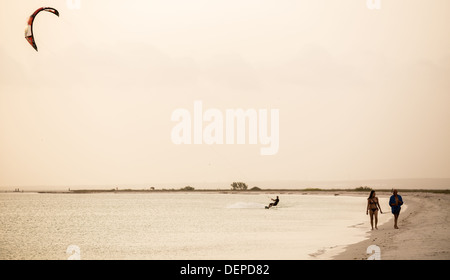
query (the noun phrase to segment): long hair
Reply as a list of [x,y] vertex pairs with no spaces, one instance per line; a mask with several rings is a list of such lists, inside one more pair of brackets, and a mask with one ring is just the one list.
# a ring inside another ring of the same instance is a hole
[[371,190],[370,194],[368,198],[369,199],[373,198],[372,197],[375,192],[375,190]]

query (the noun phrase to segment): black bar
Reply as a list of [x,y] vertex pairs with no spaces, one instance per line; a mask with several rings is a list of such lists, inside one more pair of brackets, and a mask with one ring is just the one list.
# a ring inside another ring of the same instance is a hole
[[187,260],[123,261],[91,261],[87,260],[75,261],[1,261],[3,275],[8,275],[8,272],[12,272],[14,276],[28,279],[32,277],[36,279],[46,276],[56,277],[58,279],[149,279],[171,280],[176,279],[323,279],[340,277],[360,279],[369,273],[373,273],[387,277],[392,273],[402,275],[397,278],[408,278],[415,279],[425,272],[429,278],[433,275],[440,277],[446,268],[447,261],[327,261],[319,260],[309,261],[284,261],[264,260],[248,261],[226,260]]

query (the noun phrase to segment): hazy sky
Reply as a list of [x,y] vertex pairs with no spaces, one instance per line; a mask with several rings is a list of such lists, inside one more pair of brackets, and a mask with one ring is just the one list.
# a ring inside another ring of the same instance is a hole
[[[339,180],[450,177],[450,0],[381,0],[381,10],[368,10],[365,0],[340,1],[328,0],[121,0],[81,0],[81,9],[69,9],[66,0],[28,1],[4,0],[0,12],[0,186],[139,184],[233,181],[296,180]],[[279,109],[279,153],[264,157],[259,152],[262,145],[175,145],[171,139],[171,132],[176,123],[171,120],[171,113],[179,107],[193,112],[195,100],[202,101],[203,109]],[[39,52],[35,51],[23,37],[27,19],[41,5],[59,9],[60,18],[48,13],[38,14],[34,31]]]

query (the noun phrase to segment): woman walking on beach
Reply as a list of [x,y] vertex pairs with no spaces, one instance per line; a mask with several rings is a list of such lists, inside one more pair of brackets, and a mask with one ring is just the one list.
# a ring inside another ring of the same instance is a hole
[[403,201],[401,196],[397,194],[399,192],[395,189],[393,190],[393,194],[390,198],[389,204],[391,207],[392,213],[394,216],[394,227],[395,229],[399,229],[397,225],[397,223],[399,215],[401,209],[401,205],[403,205]]
[[374,190],[373,189],[370,193],[368,200],[366,212],[366,215],[368,215],[370,211],[370,220],[372,228],[373,231],[374,227],[374,218],[375,220],[375,229],[379,229],[377,228],[378,218],[378,210],[379,208],[381,214],[382,212],[381,207],[380,207],[378,199]]

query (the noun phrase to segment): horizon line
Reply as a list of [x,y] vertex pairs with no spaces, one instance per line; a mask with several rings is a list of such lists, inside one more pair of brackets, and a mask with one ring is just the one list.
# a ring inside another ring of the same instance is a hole
[[[414,182],[427,180],[434,181],[448,181],[444,186],[436,187],[439,189],[446,188],[450,188],[450,177],[425,177],[421,178],[403,178],[381,179],[375,179],[323,180],[292,180],[288,179],[276,180],[265,180],[261,181],[253,180],[235,180],[234,182],[242,182],[247,183],[249,188],[256,187],[267,189],[268,187],[254,185],[257,184],[274,184],[269,189],[301,189],[306,186],[295,186],[287,187],[282,185],[287,184],[312,184],[311,186],[307,186],[307,188],[315,188],[314,184],[349,184],[354,183],[363,184],[392,183],[396,182],[399,184],[414,183]],[[41,188],[45,189],[64,188],[81,188],[85,187],[94,188],[122,188],[124,187],[132,189],[145,187],[148,188],[154,187],[163,188],[172,188],[189,186],[196,187],[195,185],[200,185],[198,189],[223,189],[224,184],[225,185],[229,186],[232,182],[221,181],[188,182],[182,183],[183,182],[138,183],[98,184],[64,184],[32,185],[1,185],[0,189],[21,188],[30,188],[34,189]],[[322,188],[354,188],[354,186],[319,186]],[[414,188],[427,187],[431,187],[429,186],[418,186]],[[222,187],[213,187],[210,185],[219,185]],[[210,186],[205,188],[205,184]],[[365,187],[371,187],[366,185]]]

